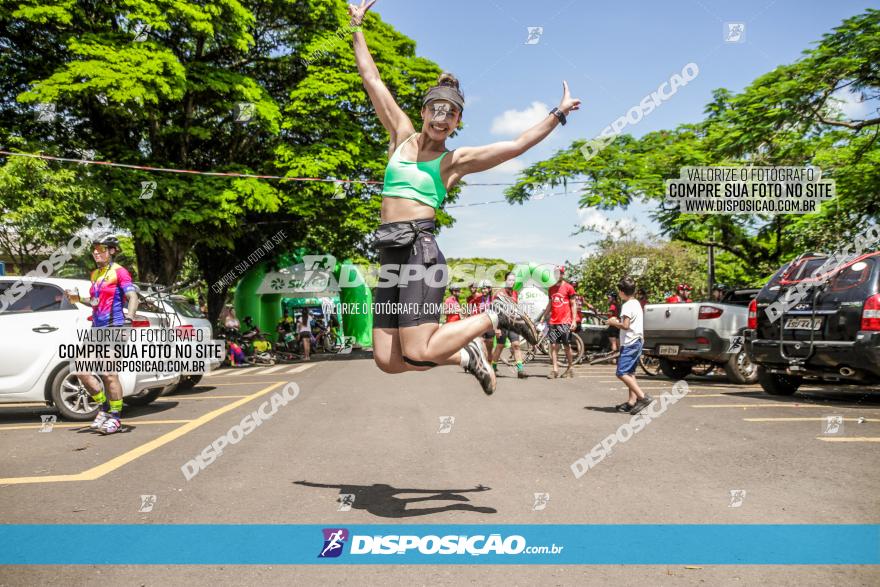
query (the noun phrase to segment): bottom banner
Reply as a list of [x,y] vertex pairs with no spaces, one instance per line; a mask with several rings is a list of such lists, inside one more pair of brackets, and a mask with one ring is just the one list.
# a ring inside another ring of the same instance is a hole
[[[557,564],[676,564],[773,565],[880,564],[880,525],[357,525],[335,526],[313,525],[8,525],[0,526],[0,564]],[[110,548],[98,548],[94,545],[114,545]]]

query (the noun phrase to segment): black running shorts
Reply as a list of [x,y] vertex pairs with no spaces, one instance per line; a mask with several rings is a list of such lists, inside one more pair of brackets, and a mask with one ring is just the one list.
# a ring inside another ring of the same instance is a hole
[[[444,294],[449,277],[444,256],[440,250],[432,233],[422,231],[412,245],[407,246],[381,249],[379,253],[381,271],[375,292],[373,315],[373,328],[401,328],[430,323],[439,324]],[[424,276],[414,276],[415,266],[424,268]],[[401,266],[409,266],[408,270]]]
[[512,331],[505,329],[500,329],[501,336],[497,338],[497,343],[500,345],[504,345],[508,339],[512,342],[518,342],[522,339],[520,335]]
[[547,339],[552,344],[570,344],[570,324],[551,324]]

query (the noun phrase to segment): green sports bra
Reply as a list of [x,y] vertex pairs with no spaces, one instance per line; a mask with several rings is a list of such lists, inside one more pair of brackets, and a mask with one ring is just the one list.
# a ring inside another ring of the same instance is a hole
[[385,170],[384,185],[382,193],[383,197],[390,197],[410,199],[415,200],[436,209],[440,207],[446,196],[447,192],[441,178],[440,168],[442,160],[449,152],[448,150],[434,160],[421,162],[411,161],[405,161],[400,158],[400,152],[403,146],[419,133],[414,133],[402,143],[397,148],[390,158]]

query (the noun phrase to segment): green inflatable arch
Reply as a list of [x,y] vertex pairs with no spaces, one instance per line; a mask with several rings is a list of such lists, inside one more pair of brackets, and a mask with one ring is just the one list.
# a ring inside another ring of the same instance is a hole
[[[325,269],[331,271],[336,284],[342,284],[338,289],[338,299],[342,307],[336,306],[344,336],[355,338],[355,347],[372,348],[372,316],[370,312],[349,311],[349,309],[371,308],[372,302],[372,294],[358,268],[348,260],[336,262],[334,267]],[[245,273],[237,284],[234,300],[234,307],[239,320],[243,322],[245,316],[251,316],[258,327],[271,338],[275,338],[275,329],[283,314],[283,302],[295,296],[282,293],[258,293],[267,277],[268,267],[264,262],[253,267]],[[302,257],[308,254],[302,248],[294,252],[280,257],[276,265],[280,268],[289,268],[302,263]],[[321,305],[320,300],[314,305]]]

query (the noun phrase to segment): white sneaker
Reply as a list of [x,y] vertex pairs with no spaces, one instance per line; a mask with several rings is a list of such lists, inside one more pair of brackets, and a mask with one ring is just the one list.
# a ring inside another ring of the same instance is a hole
[[469,361],[466,370],[477,378],[483,390],[486,395],[492,395],[495,390],[496,384],[495,374],[491,366],[484,353],[482,342],[479,337],[466,344],[465,350],[468,355]]
[[99,411],[92,423],[90,424],[89,428],[93,430],[100,430],[104,423],[109,417],[109,413],[102,410]]
[[121,427],[121,423],[120,418],[109,415],[108,416],[100,429],[100,432],[105,435],[114,433],[118,432]]

